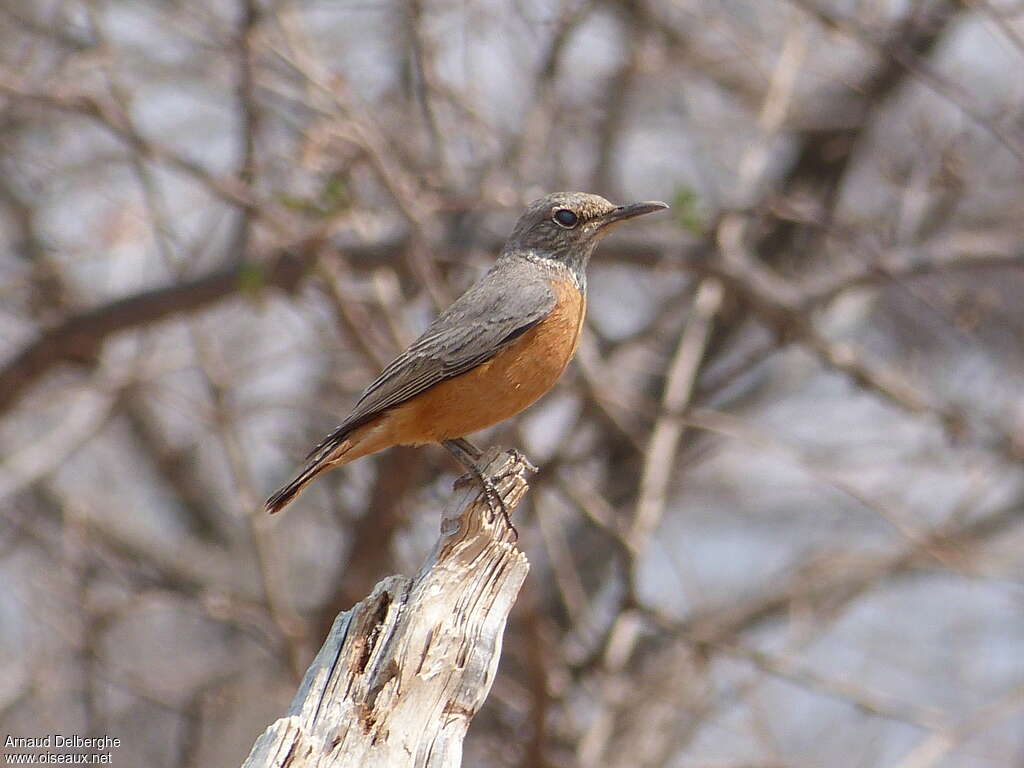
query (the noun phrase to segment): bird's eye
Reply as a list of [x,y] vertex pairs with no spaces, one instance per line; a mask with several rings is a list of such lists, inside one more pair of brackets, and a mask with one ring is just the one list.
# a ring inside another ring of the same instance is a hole
[[578,218],[576,214],[570,210],[566,209],[560,209],[555,212],[553,218],[556,223],[565,228],[570,229],[574,228],[578,222]]

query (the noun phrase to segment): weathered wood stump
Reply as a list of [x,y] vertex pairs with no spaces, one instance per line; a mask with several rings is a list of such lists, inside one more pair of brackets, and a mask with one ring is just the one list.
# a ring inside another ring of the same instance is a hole
[[[464,477],[456,485],[457,494],[443,513],[440,540],[415,577],[390,576],[377,584],[370,596],[337,617],[327,638],[306,674],[286,715],[267,728],[257,740],[243,768],[381,767],[452,768],[461,764],[462,744],[470,722],[490,691],[499,659],[506,620],[530,566],[501,514],[491,509],[478,482]],[[484,460],[484,474],[491,479],[510,512],[517,506],[528,487],[525,477],[528,465],[516,454],[489,451]]]

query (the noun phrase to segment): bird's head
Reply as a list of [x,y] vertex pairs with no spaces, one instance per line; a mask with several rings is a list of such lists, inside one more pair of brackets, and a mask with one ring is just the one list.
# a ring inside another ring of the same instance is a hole
[[583,272],[592,253],[598,242],[621,222],[634,217],[669,208],[664,202],[650,201],[618,206],[597,195],[579,192],[561,192],[550,194],[532,202],[518,220],[503,250],[503,254],[511,256],[524,255],[529,258],[550,260],[561,263],[568,267],[582,284],[584,277]]

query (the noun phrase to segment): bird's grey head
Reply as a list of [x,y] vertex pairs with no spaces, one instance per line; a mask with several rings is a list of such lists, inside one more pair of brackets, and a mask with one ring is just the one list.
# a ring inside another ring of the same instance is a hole
[[504,247],[502,255],[508,257],[522,257],[560,262],[569,268],[582,288],[585,281],[584,270],[597,243],[617,225],[630,218],[668,208],[665,203],[654,201],[618,206],[597,195],[579,192],[560,192],[551,194],[532,202],[520,217]]

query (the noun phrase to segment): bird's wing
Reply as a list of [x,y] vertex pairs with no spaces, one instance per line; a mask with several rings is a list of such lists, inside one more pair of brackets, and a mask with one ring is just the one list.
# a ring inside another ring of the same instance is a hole
[[[518,337],[545,318],[555,306],[556,297],[547,280],[541,277],[529,280],[501,280],[500,263],[483,279],[472,287],[439,316],[410,347],[391,363],[363,392],[350,415],[324,442],[339,437],[385,410],[408,400],[442,381],[455,377],[487,361]],[[310,455],[317,453],[319,445]]]

